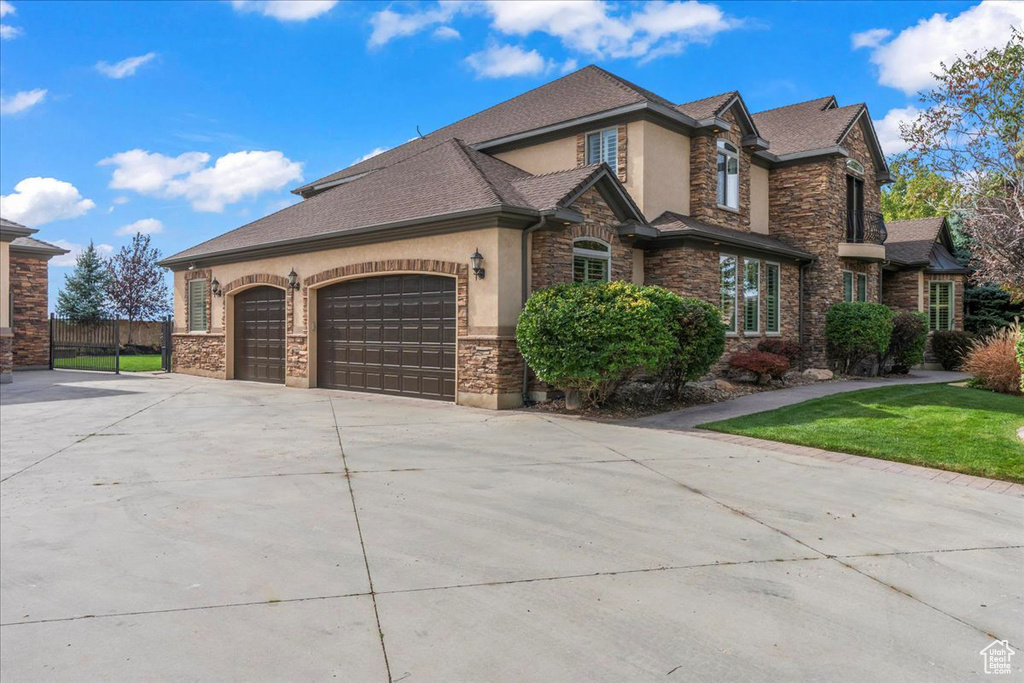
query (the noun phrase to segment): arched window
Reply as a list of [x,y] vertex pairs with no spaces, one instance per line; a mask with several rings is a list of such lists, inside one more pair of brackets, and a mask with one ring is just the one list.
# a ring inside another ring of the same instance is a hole
[[598,239],[585,237],[575,239],[573,243],[573,278],[575,282],[601,282],[610,280],[610,245]]
[[737,147],[728,141],[718,139],[717,146],[717,202],[719,206],[738,210],[739,176],[739,156]]
[[861,163],[856,160],[852,159],[847,159],[846,164],[848,171],[855,173],[859,175],[864,175],[864,168]]

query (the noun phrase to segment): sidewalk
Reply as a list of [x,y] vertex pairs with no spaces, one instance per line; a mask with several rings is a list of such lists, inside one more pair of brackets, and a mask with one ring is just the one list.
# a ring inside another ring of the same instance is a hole
[[962,381],[971,375],[957,372],[916,370],[909,375],[902,377],[870,378],[819,383],[747,395],[723,402],[701,405],[631,420],[618,421],[617,424],[658,429],[689,430],[700,424],[767,411],[821,397],[853,391],[891,386]]

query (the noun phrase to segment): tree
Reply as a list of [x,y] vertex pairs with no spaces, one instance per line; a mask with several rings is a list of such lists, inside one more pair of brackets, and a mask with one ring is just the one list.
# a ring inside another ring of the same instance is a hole
[[166,314],[169,310],[167,289],[162,269],[157,264],[161,254],[158,249],[150,247],[150,236],[137,233],[129,246],[125,246],[108,262],[108,274],[107,293],[114,311],[128,320],[128,336],[126,343],[130,345],[132,341],[132,326],[135,321]]
[[106,317],[108,312],[106,298],[108,275],[106,264],[90,240],[90,245],[77,256],[75,267],[71,274],[66,275],[64,285],[58,294],[57,313],[75,323],[93,324]]
[[926,107],[913,123],[901,125],[901,136],[909,143],[908,161],[918,169],[928,169],[949,180],[968,198],[959,213],[971,247],[975,281],[998,283],[1017,300],[1024,300],[1024,33],[1014,27],[1007,45],[982,52],[976,51],[943,65],[935,88],[920,97]]
[[965,200],[961,191],[952,181],[936,173],[929,168],[914,163],[902,154],[894,157],[889,163],[894,182],[883,190],[881,196],[881,207],[886,221],[898,221],[939,216],[949,216],[951,221]]

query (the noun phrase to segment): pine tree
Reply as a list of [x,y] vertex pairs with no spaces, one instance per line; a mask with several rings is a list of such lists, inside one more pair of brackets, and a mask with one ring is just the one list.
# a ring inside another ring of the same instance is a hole
[[106,304],[108,275],[106,264],[90,240],[89,246],[77,257],[75,267],[72,273],[66,276],[64,285],[58,294],[57,313],[75,323],[95,323],[107,316]]

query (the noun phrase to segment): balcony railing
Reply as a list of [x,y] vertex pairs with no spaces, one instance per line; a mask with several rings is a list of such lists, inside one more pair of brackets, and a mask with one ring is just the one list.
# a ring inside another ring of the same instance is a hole
[[847,211],[845,215],[845,239],[846,243],[883,245],[887,236],[885,224],[882,214],[875,211],[859,210],[857,211]]

